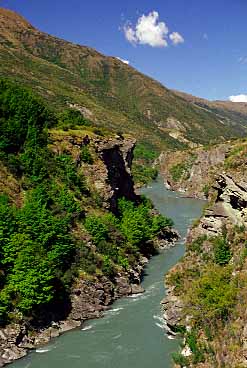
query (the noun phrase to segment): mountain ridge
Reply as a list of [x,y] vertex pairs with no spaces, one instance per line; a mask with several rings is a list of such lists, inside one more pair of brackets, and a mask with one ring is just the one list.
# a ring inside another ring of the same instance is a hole
[[213,111],[204,111],[167,88],[160,83],[148,77],[114,57],[108,57],[89,47],[75,44],[47,34],[36,29],[22,17],[11,11],[0,7],[0,59],[1,65],[0,76],[13,78],[19,83],[32,88],[37,93],[43,97],[56,109],[62,109],[69,104],[83,111],[87,111],[92,121],[99,126],[105,126],[115,131],[131,132],[139,137],[139,140],[160,150],[166,148],[173,149],[186,147],[189,143],[202,144],[241,136],[247,133],[245,124],[236,122],[229,119],[222,122]]
[[204,108],[208,108],[210,112],[211,111],[215,113],[223,116],[223,118],[230,119],[234,119],[238,120],[242,124],[246,125],[247,109],[247,103],[243,102],[235,102],[224,100],[208,100],[204,98],[194,96],[190,94],[181,91],[173,90],[174,93],[186,100],[192,103],[196,106]]

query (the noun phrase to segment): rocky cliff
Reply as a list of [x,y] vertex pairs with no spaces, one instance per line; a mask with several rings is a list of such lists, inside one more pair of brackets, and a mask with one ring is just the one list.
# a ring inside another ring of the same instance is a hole
[[240,141],[236,140],[235,142],[228,142],[221,144],[205,147],[200,147],[193,149],[183,151],[171,152],[167,151],[162,153],[159,158],[160,171],[168,188],[174,190],[182,192],[187,196],[202,198],[207,198],[209,195],[209,190],[219,172],[223,172],[227,170],[230,174],[232,173],[237,174],[237,170],[244,170],[241,161],[245,157],[247,144],[245,139]]
[[[174,362],[177,367],[243,367],[247,367],[246,350],[246,311],[247,305],[245,300],[247,281],[246,275],[247,265],[246,257],[247,225],[247,182],[246,169],[247,159],[245,142],[235,143],[230,149],[229,145],[224,151],[213,148],[210,153],[217,152],[219,157],[225,156],[224,161],[219,164],[218,168],[213,170],[208,191],[208,203],[202,216],[189,231],[186,242],[186,252],[184,257],[169,273],[166,278],[166,282],[168,289],[168,296],[163,300],[164,316],[167,323],[168,333],[175,335],[179,332],[184,338],[184,346],[180,353],[174,355]],[[190,186],[188,186],[188,179],[184,188],[194,188],[194,194],[200,195],[201,190],[197,191],[198,180],[194,185],[192,175],[190,175]],[[204,157],[210,157],[207,151]],[[204,164],[207,168],[209,160]],[[203,156],[201,149],[199,156]]]
[[[58,155],[66,152],[72,155],[73,159],[76,164],[86,176],[87,183],[99,196],[103,202],[104,207],[115,212],[117,207],[117,200],[122,197],[135,201],[137,197],[134,191],[134,185],[131,172],[131,168],[133,157],[133,152],[136,141],[128,135],[124,137],[116,135],[112,135],[103,137],[88,131],[79,131],[73,130],[68,132],[52,130],[50,132],[50,138],[52,142],[50,146],[52,151]],[[83,147],[87,147],[90,151],[93,157],[93,162],[89,164],[84,162],[81,155],[81,151]]]

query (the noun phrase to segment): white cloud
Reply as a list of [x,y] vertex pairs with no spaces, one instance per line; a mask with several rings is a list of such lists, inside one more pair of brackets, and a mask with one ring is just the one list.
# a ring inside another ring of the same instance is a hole
[[130,25],[126,25],[125,27],[124,25],[124,33],[126,38],[130,43],[134,44],[138,42],[136,35],[136,34],[135,30],[132,29]]
[[177,32],[173,32],[169,34],[169,29],[165,22],[159,20],[159,14],[157,11],[153,11],[146,15],[144,14],[139,17],[136,24],[133,27],[130,22],[127,22],[123,28],[124,33],[127,40],[133,45],[141,44],[144,45],[148,45],[152,47],[167,47],[169,38],[174,46],[175,45],[185,42],[183,36]]
[[176,45],[182,43],[184,43],[184,39],[178,32],[174,32],[170,34],[169,37],[173,44]]
[[124,27],[124,31],[126,39],[133,44],[139,44],[148,45],[152,47],[164,47],[169,46],[166,39],[169,32],[168,28],[164,22],[159,22],[159,15],[157,11],[152,11],[147,15],[143,15],[139,17],[135,26],[133,28],[129,23]]
[[208,34],[206,33],[203,34],[203,39],[208,40]]
[[168,28],[164,22],[159,22],[159,16],[158,12],[154,11],[145,16],[146,15],[142,15],[138,20],[136,27],[136,36],[140,44],[145,44],[149,45],[153,47],[163,47],[167,46],[167,42],[165,38],[166,38],[169,31]]
[[234,97],[234,95],[229,97],[229,100],[233,102],[243,102],[247,103],[247,95],[241,94],[239,95],[235,95]]
[[130,62],[127,60],[120,58],[121,57],[116,57],[116,58],[125,64],[129,65]]

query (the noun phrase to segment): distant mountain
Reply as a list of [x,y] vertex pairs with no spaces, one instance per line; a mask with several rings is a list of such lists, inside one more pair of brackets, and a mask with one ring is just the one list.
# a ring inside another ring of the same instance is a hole
[[142,74],[130,66],[125,64],[116,58],[103,55],[91,48],[70,43],[37,30],[23,18],[12,11],[0,8],[0,76],[14,78],[17,82],[30,87],[45,98],[53,108],[61,109],[69,105],[79,109],[90,119],[100,126],[104,126],[118,132],[127,132],[132,134],[148,146],[160,149],[169,148],[179,148],[196,143],[203,144],[246,135],[247,118],[245,114],[225,107],[204,106],[166,88],[156,81]]
[[202,98],[196,97],[186,93],[174,90],[173,92],[187,101],[194,104],[196,106],[205,109],[210,112],[216,113],[219,119],[220,118],[232,125],[236,124],[241,125],[246,128],[247,124],[247,103],[241,102],[222,101],[220,100],[210,101]]

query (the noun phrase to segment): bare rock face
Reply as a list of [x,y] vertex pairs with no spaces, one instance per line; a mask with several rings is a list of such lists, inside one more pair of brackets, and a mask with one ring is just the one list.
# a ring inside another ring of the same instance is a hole
[[[214,176],[217,171],[217,167],[222,165],[227,156],[230,148],[230,144],[223,144],[221,145],[214,146],[207,150],[205,148],[200,147],[191,151],[165,152],[160,155],[159,162],[160,160],[161,173],[169,189],[179,191],[185,193],[186,196],[190,197],[205,198],[205,189],[207,184],[214,180]],[[180,166],[180,175],[176,178],[172,175],[172,171],[176,166]]]
[[4,366],[6,364],[23,357],[26,355],[26,350],[22,348],[18,347],[18,344],[24,335],[26,331],[25,332],[25,327],[18,324],[13,324],[9,326],[8,326],[0,331],[0,367]]
[[165,326],[168,334],[176,335],[176,329],[179,325],[182,319],[182,313],[183,307],[184,307],[182,302],[177,296],[173,295],[171,290],[170,292],[168,288],[168,293],[167,297],[162,300],[163,317],[165,321]]
[[106,194],[106,198],[110,205],[110,209],[115,213],[117,209],[117,202],[118,198],[124,197],[128,199],[133,200],[137,199],[137,196],[134,191],[134,184],[131,173],[131,166],[133,158],[133,152],[135,145],[135,141],[132,139],[124,139],[119,138],[114,140],[109,140],[105,142],[100,142],[96,149],[97,149],[104,164],[106,169],[106,175],[101,179],[104,179],[104,187],[109,188]]
[[204,212],[204,214],[195,228],[191,229],[187,239],[189,242],[201,235],[214,236],[220,235],[222,231],[223,225],[227,225],[228,222],[235,225],[247,225],[247,190],[246,183],[239,184],[233,177],[225,174],[221,174],[217,177],[213,187],[214,191],[213,195],[215,199]]

